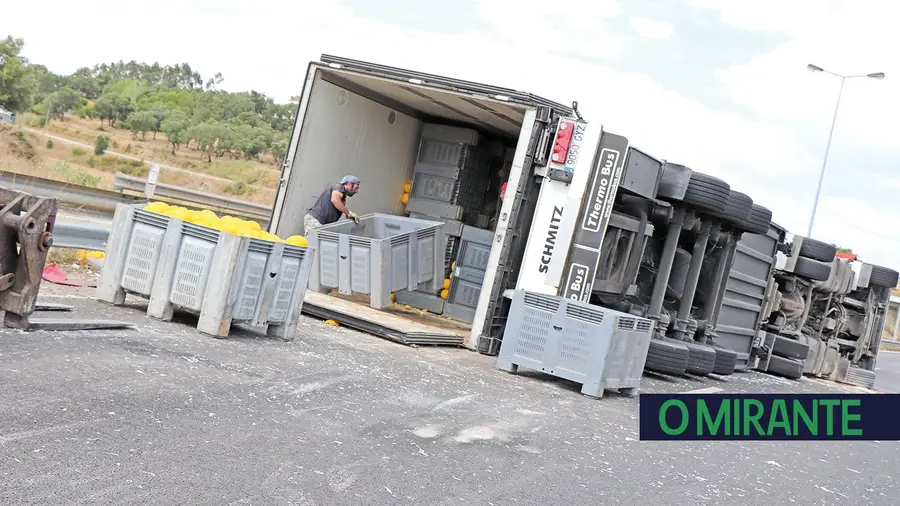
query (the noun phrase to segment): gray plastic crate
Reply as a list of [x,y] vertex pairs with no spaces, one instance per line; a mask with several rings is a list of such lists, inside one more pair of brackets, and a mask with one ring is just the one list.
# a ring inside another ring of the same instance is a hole
[[135,208],[130,242],[131,246],[127,252],[121,285],[126,291],[149,298],[155,280],[164,238],[169,221],[169,217],[136,209]]
[[605,389],[616,389],[621,393],[632,396],[637,394],[653,330],[654,321],[569,299],[517,290],[514,295],[498,358],[498,368],[514,373],[521,366],[582,384],[581,393],[592,397],[601,398]]
[[464,223],[460,221],[417,213],[410,213],[410,218],[419,219],[430,221],[437,221],[444,224],[444,230],[447,235],[451,237],[460,237],[463,229]]
[[466,226],[461,233],[459,251],[456,257],[456,265],[449,290],[448,297],[443,309],[443,314],[448,317],[460,321],[470,323],[474,322],[474,315],[480,294],[491,250],[493,235],[493,231]]
[[313,251],[305,248],[233,235],[120,204],[116,211],[97,293],[98,299],[117,305],[123,305],[127,292],[149,299],[148,315],[169,321],[177,308],[199,315],[198,331],[218,337],[227,337],[234,322],[266,327],[269,334],[289,339],[293,338],[306,289]]
[[430,124],[425,124],[421,138],[406,210],[411,213],[417,213],[454,220],[465,220],[471,223],[482,207],[484,191],[490,180],[490,152],[478,145],[479,135],[473,130]]
[[424,283],[436,292],[443,287],[444,255],[447,240],[442,223],[438,222],[380,214],[370,214],[361,217],[359,226],[351,221],[342,221],[316,229],[308,235],[309,245],[317,251],[309,282],[309,289],[320,292],[325,288],[337,288],[341,294],[369,294],[371,308],[382,309],[390,306],[390,293],[402,290],[416,290]]

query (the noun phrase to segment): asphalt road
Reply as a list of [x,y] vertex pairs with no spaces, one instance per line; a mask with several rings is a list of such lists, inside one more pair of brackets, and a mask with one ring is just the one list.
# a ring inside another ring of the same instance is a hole
[[876,378],[875,387],[880,390],[893,393],[900,393],[900,352],[881,350],[878,355],[875,368]]
[[[892,441],[848,443],[659,443],[638,441],[637,400],[612,394],[599,401],[583,397],[575,385],[534,374],[509,375],[494,368],[494,359],[460,349],[410,348],[305,318],[297,340],[286,343],[239,329],[226,341],[202,336],[190,327],[191,317],[167,324],[146,318],[141,307],[115,308],[90,301],[90,291],[53,288],[46,291],[79,297],[45,299],[75,305],[77,315],[133,320],[136,330],[56,333],[0,330],[0,504],[242,504],[591,505],[620,503],[757,505],[806,504],[895,504],[900,496],[895,477],[900,464],[900,443]],[[709,388],[740,392],[833,391],[839,387],[815,381],[794,382],[756,373],[744,373],[722,380],[671,380],[646,376],[641,385],[644,392],[678,392]]]

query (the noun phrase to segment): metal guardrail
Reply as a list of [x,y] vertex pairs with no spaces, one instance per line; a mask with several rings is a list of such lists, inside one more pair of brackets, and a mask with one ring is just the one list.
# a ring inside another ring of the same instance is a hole
[[[167,184],[156,183],[153,195],[204,205],[221,209],[230,210],[250,215],[262,217],[268,219],[272,211],[271,207],[244,201],[231,199],[220,196]],[[125,190],[143,193],[147,185],[147,180],[117,172],[113,184],[114,190]]]
[[54,225],[52,238],[53,242],[52,247],[59,248],[64,248],[81,249],[99,251],[105,251],[110,229],[107,225],[94,224],[57,220]]
[[[116,205],[120,203],[131,205],[143,203],[148,200],[142,195],[133,195],[125,193],[70,184],[65,182],[11,172],[0,172],[0,186],[15,191],[57,199],[64,206],[86,209],[97,212],[107,218],[111,218],[115,211]],[[230,199],[202,192],[156,183],[154,195],[161,200],[177,201],[188,207],[205,207],[214,208],[260,221],[262,226],[266,226],[271,215],[271,208],[265,206],[244,201]],[[143,193],[147,183],[141,179],[117,172],[114,181],[114,189],[119,190],[127,190]]]
[[70,184],[63,182],[39,177],[9,172],[0,172],[0,186],[15,191],[57,199],[60,203],[104,212],[111,216],[118,203],[134,204],[146,201],[146,199],[118,192]]

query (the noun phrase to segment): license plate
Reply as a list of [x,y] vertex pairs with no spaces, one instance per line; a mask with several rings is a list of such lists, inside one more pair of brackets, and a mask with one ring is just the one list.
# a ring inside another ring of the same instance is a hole
[[574,123],[574,131],[571,139],[564,166],[564,171],[569,173],[574,172],[578,159],[582,142],[584,138],[586,128],[586,124],[582,123]]

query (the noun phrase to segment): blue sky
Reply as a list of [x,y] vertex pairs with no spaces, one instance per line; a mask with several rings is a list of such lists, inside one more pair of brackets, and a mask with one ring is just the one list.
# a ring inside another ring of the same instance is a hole
[[[804,71],[809,62],[839,73],[886,72],[886,80],[847,80],[813,236],[853,248],[866,260],[900,269],[900,172],[900,129],[892,119],[900,114],[900,63],[893,48],[900,47],[900,34],[893,25],[887,0],[794,0],[790,2],[705,0],[573,0],[558,3],[533,0],[447,0],[440,2],[345,0],[294,1],[266,0],[157,0],[153,5],[102,0],[48,1],[39,4],[22,2],[6,8],[17,36],[26,38],[26,55],[62,73],[99,61],[131,59],[169,63],[188,61],[205,75],[222,72],[226,90],[261,90],[283,100],[300,92],[307,62],[327,53],[526,90],[564,103],[577,99],[586,118],[624,136],[652,154],[721,177],[774,211],[776,221],[795,233],[805,233],[839,83],[836,77]],[[98,27],[75,32],[77,26]]]

